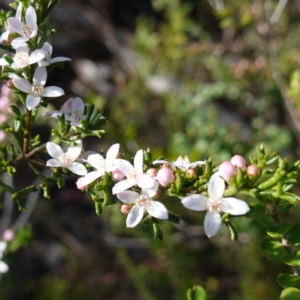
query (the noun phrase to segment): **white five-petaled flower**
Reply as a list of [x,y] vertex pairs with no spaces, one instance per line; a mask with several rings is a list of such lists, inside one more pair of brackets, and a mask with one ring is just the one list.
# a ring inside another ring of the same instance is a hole
[[121,159],[116,159],[115,166],[125,175],[127,179],[119,181],[112,189],[113,194],[116,194],[126,190],[135,185],[137,185],[143,189],[155,189],[156,182],[150,175],[143,173],[143,150],[138,150],[134,158],[134,166],[129,162],[125,160]]
[[177,160],[174,162],[169,162],[165,160],[157,160],[152,163],[155,164],[170,164],[170,166],[174,169],[176,169],[176,167],[180,169],[184,172],[188,170],[190,168],[194,168],[198,165],[203,165],[206,163],[203,161],[198,161],[191,163],[190,162],[188,157],[187,156],[181,157],[183,156],[179,156]]
[[225,182],[219,175],[217,171],[210,179],[208,185],[208,197],[198,194],[193,194],[186,197],[182,200],[182,203],[185,207],[194,211],[207,211],[204,221],[204,229],[207,236],[210,237],[216,235],[220,228],[221,224],[221,216],[220,212],[227,213],[233,215],[242,215],[247,213],[250,209],[247,203],[241,200],[231,197],[223,198],[223,194],[225,189]]
[[[9,35],[15,32],[8,22],[7,21],[4,23],[5,29],[5,31],[1,34],[0,39],[0,43],[2,43],[4,41],[8,41],[9,37]],[[15,18],[19,20],[21,20],[22,6],[22,2],[20,2],[16,11]]]
[[87,174],[87,171],[84,165],[74,161],[79,157],[82,147],[80,142],[78,146],[72,146],[68,147],[67,152],[64,152],[62,148],[58,145],[52,142],[47,142],[46,147],[47,150],[49,154],[53,159],[48,160],[46,165],[50,167],[63,167],[68,169],[75,174],[83,176]]
[[5,241],[1,241],[0,244],[0,274],[5,273],[9,270],[9,268],[7,264],[6,263],[2,261],[3,253],[6,248],[7,244]]
[[161,203],[151,199],[156,194],[158,187],[158,183],[155,183],[155,188],[149,189],[142,189],[140,194],[136,192],[132,191],[124,191],[116,194],[119,200],[126,204],[134,204],[129,213],[126,220],[126,225],[131,228],[139,224],[142,219],[145,212],[158,219],[164,220],[168,219],[168,212],[165,206]]
[[39,66],[47,66],[50,64],[52,64],[58,62],[70,61],[72,59],[65,57],[59,57],[51,58],[53,50],[52,45],[46,42],[43,46],[42,48],[46,53],[44,59],[38,62]]
[[87,174],[83,179],[82,184],[85,186],[89,184],[98,178],[104,175],[105,172],[111,172],[115,169],[114,164],[117,156],[119,152],[119,144],[113,144],[108,150],[106,155],[106,159],[103,158],[102,155],[98,154],[93,154],[89,155],[87,159],[89,164],[97,170],[93,171]]
[[37,17],[35,9],[31,6],[29,6],[26,11],[25,17],[26,23],[24,23],[16,17],[12,17],[7,20],[9,26],[21,36],[15,39],[11,42],[12,47],[16,49],[17,48],[25,44],[29,40],[37,36],[38,30],[37,21]]
[[35,71],[33,78],[33,82],[32,84],[27,80],[23,78],[13,78],[13,83],[16,88],[28,94],[26,101],[26,107],[31,110],[38,106],[41,100],[41,97],[58,97],[64,94],[64,91],[60,88],[55,86],[45,87],[44,86],[46,82],[47,78],[47,71],[45,67],[38,67]]
[[85,116],[84,115],[84,111],[85,105],[82,99],[78,97],[74,99],[70,98],[70,99],[66,101],[59,111],[56,110],[47,112],[42,115],[45,116],[49,116],[55,118],[58,116],[64,115],[65,116],[65,120],[71,121],[71,126],[73,127],[82,125],[80,123],[81,120],[84,120]]

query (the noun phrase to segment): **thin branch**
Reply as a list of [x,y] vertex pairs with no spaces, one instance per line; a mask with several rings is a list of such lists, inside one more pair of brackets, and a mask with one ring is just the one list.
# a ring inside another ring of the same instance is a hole
[[278,4],[274,12],[269,21],[271,25],[276,25],[279,21],[282,14],[288,2],[288,0],[279,0]]

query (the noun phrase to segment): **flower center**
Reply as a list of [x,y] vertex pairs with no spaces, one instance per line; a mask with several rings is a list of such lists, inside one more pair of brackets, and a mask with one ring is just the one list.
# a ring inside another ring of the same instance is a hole
[[138,181],[138,177],[139,177],[136,170],[134,169],[130,170],[127,174],[127,178],[135,183]]
[[23,51],[17,51],[15,55],[14,59],[17,64],[21,66],[24,66],[28,64],[28,60],[29,56],[28,53],[27,53]]
[[32,93],[36,96],[42,96],[44,90],[44,86],[38,83],[33,83],[32,88]]
[[64,153],[60,156],[59,161],[60,162],[62,167],[68,168],[69,167],[73,164],[73,160],[72,159],[68,153]]
[[106,160],[102,158],[101,158],[96,162],[96,166],[97,170],[106,170]]
[[80,123],[80,122],[83,118],[83,113],[80,111],[76,110],[75,109],[72,113],[71,119],[72,117],[72,122],[76,123]]
[[143,195],[143,194],[139,196],[136,201],[136,204],[140,207],[145,209],[149,204],[151,200],[147,195]]
[[23,34],[24,37],[29,38],[30,38],[33,31],[31,27],[28,25],[23,25],[21,30]]
[[207,208],[209,212],[220,212],[221,210],[221,203],[222,205],[221,199],[219,199],[209,198],[207,202]]

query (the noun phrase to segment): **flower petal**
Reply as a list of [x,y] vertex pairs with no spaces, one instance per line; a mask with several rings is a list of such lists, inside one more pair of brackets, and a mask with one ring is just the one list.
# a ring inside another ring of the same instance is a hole
[[128,173],[133,169],[134,169],[134,168],[131,163],[123,159],[116,159],[115,161],[115,165],[126,177]]
[[77,97],[76,97],[72,103],[72,112],[76,110],[77,111],[79,111],[83,113],[84,111],[85,106],[83,100],[81,98]]
[[208,193],[210,197],[218,199],[222,198],[225,188],[225,184],[224,180],[220,177],[218,171],[211,176],[211,177],[208,184]]
[[24,24],[24,23],[19,20],[20,19],[13,17],[11,17],[7,19],[7,21],[10,27],[12,27],[12,29],[20,35],[22,35],[22,28]]
[[203,211],[207,209],[207,202],[208,198],[202,195],[198,194],[191,194],[193,195],[189,195],[182,200],[182,204],[187,208],[194,211]]
[[81,152],[82,148],[81,144],[80,146],[72,146],[68,147],[67,152],[70,156],[73,159],[71,160],[76,160],[79,156]]
[[[26,24],[30,26],[32,29],[37,26],[37,17],[35,9],[31,6],[29,6],[26,11],[25,20],[26,20]],[[35,36],[30,36],[33,37]]]
[[3,254],[1,253],[5,250],[7,246],[7,242],[3,241],[0,241],[0,253]]
[[133,182],[127,179],[120,181],[113,187],[112,192],[114,194],[116,194],[122,192],[126,190],[134,185],[134,183],[131,183]]
[[143,174],[139,179],[137,183],[138,186],[143,189],[147,189],[151,188],[155,186],[155,179],[149,175],[147,174]]
[[129,213],[127,217],[126,222],[127,227],[131,228],[137,226],[135,225],[139,224],[142,219],[144,214],[144,210],[136,205],[135,204]]
[[46,145],[47,153],[48,151],[49,155],[57,160],[59,160],[60,156],[64,153],[62,149],[59,145],[52,142],[47,142]]
[[44,86],[46,82],[47,78],[47,71],[45,67],[37,67],[34,73],[33,80],[33,82],[38,83]]
[[198,165],[205,165],[205,162],[203,161],[195,161],[197,162],[190,163],[188,166],[188,168],[194,168]]
[[87,171],[86,167],[82,164],[77,162],[75,162],[69,167],[68,168],[69,170],[74,173],[78,175],[85,176],[83,175],[87,175]]
[[93,167],[98,170],[104,170],[104,168],[99,168],[99,165],[102,165],[104,162],[104,157],[103,159],[102,155],[98,154],[92,154],[88,156],[87,160],[89,164]]
[[44,88],[43,96],[46,97],[58,97],[64,95],[64,90],[58,87],[54,86],[52,86]]
[[5,262],[1,261],[0,262],[0,273],[4,273],[8,272],[9,268],[9,267]]
[[136,170],[138,174],[142,174],[143,172],[143,150],[138,150],[134,158],[134,167]]
[[46,166],[53,167],[61,167],[61,164],[58,160],[54,159],[49,159],[46,164]]
[[221,216],[219,213],[215,212],[207,212],[204,221],[204,229],[206,234],[209,238],[217,234],[220,228],[221,224]]
[[19,38],[14,38],[16,39],[12,40],[11,45],[14,49],[16,49],[22,46],[26,45],[26,43],[28,40],[27,38],[23,37],[17,37]]
[[28,110],[31,110],[37,107],[41,100],[41,97],[37,96],[36,97],[31,95],[28,95],[26,99],[26,108],[27,106]]
[[49,60],[50,64],[56,63],[58,62],[71,61],[71,59],[67,57],[56,57]]
[[159,185],[159,184],[155,179],[154,181],[154,185],[152,187],[148,188],[144,188],[142,189],[142,193],[145,193],[146,194],[151,198],[155,196],[157,192]]
[[100,177],[104,174],[104,171],[100,170],[102,171],[94,171],[88,173],[88,175],[87,173],[83,179],[82,183],[84,186],[89,184],[94,181]]
[[134,204],[138,198],[139,196],[140,195],[136,192],[132,191],[125,191],[121,192],[116,194],[116,195],[118,199],[124,203],[129,204]]
[[36,49],[38,50],[35,50],[30,54],[29,59],[29,64],[33,64],[41,60],[45,57],[46,53],[45,51],[41,49]]
[[57,119],[57,117],[62,115],[63,113],[61,111],[53,110],[54,111],[49,111],[42,114],[44,116],[49,116]]
[[164,220],[168,219],[168,212],[165,206],[161,203],[157,201],[151,200],[146,210],[150,215],[158,219],[160,219]]
[[240,200],[236,198],[231,197],[227,197],[222,199],[222,208],[221,208],[223,212],[233,215],[242,215],[247,213],[250,209],[250,208],[246,202],[242,200]]
[[21,78],[14,78],[13,81],[13,85],[18,89],[28,94],[31,92],[31,85],[28,80]]
[[119,145],[118,143],[113,145],[108,149],[106,156],[106,159],[107,163],[111,166],[113,165],[116,158],[119,152],[120,143]]

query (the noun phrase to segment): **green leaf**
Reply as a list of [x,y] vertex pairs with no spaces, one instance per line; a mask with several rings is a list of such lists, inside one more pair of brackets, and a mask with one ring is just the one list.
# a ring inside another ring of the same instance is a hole
[[283,258],[287,256],[287,253],[285,249],[283,244],[276,240],[268,238],[267,238],[262,241],[261,246],[262,251],[265,253],[267,258],[273,261],[282,261]]
[[268,216],[268,215],[264,206],[258,203],[252,203],[248,206],[250,206],[250,210],[247,215],[248,216],[252,218],[259,218],[263,217]]
[[293,254],[288,256],[283,259],[283,262],[287,264],[288,265],[298,267],[300,266],[300,250],[296,251],[298,252],[293,253]]
[[297,285],[299,282],[300,284],[300,276],[294,275],[292,274],[282,273],[277,276],[277,280],[278,284],[284,288],[291,287]]
[[156,240],[158,239],[162,241],[163,239],[163,232],[161,226],[158,222],[159,221],[154,221],[153,224],[154,239]]
[[187,299],[190,300],[206,300],[207,298],[207,294],[205,290],[200,286],[195,286],[192,288],[188,289],[187,294]]
[[300,290],[296,288],[292,287],[290,287],[285,289],[281,292],[280,299],[283,300],[299,300],[300,298]]
[[283,223],[279,226],[273,227],[267,230],[267,234],[272,237],[277,238],[283,238],[283,237],[289,229],[290,227],[289,223]]
[[286,234],[286,238],[288,242],[288,243],[292,244],[296,244],[300,243],[300,224],[296,224],[298,225],[295,225],[291,228],[290,229]]

